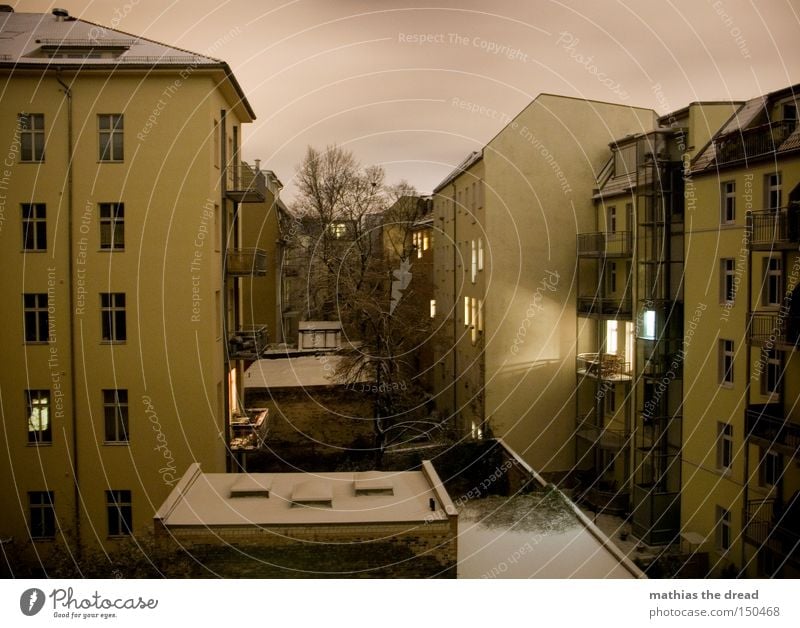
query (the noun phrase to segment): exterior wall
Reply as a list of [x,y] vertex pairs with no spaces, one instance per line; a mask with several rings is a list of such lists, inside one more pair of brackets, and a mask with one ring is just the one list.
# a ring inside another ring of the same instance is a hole
[[486,347],[486,417],[495,436],[500,436],[533,467],[548,474],[568,471],[574,465],[574,420],[576,297],[575,283],[576,233],[591,230],[595,214],[591,198],[596,175],[608,159],[608,144],[616,138],[652,128],[655,118],[651,111],[556,96],[542,95],[531,104],[484,149],[486,192],[487,288],[485,301]]
[[[36,165],[10,160],[0,252],[4,268],[11,269],[1,280],[9,304],[0,312],[0,342],[7,348],[1,370],[4,429],[2,447],[11,453],[2,462],[0,502],[11,505],[0,534],[24,540],[28,534],[28,490],[53,490],[59,530],[75,535],[75,492],[70,464],[76,464],[81,503],[80,539],[113,547],[113,540],[107,539],[106,489],[132,490],[134,534],[149,526],[155,504],[161,503],[184,468],[197,459],[209,470],[224,471],[222,359],[223,352],[217,294],[222,285],[220,252],[215,242],[215,205],[220,203],[218,160],[214,159],[213,127],[221,109],[230,109],[211,78],[194,73],[167,99],[155,127],[147,127],[147,118],[179,75],[177,71],[139,74],[117,71],[111,81],[101,73],[64,74],[63,79],[72,86],[74,149],[71,234],[69,229],[67,103],[54,75],[15,75],[3,96],[0,130],[11,146],[18,112],[45,113],[46,162]],[[52,317],[50,344],[32,345],[23,343],[22,293],[50,290]],[[50,388],[53,445],[27,445],[24,390]],[[129,444],[105,444],[102,389],[128,390]],[[42,254],[21,252],[21,209],[22,202],[47,202],[48,250]],[[97,114],[124,112],[124,163],[98,163]],[[118,291],[126,294],[127,341],[113,344],[102,341],[99,294]],[[98,202],[125,202],[125,250],[112,253],[99,248]],[[239,121],[229,112],[229,132]]]
[[457,516],[444,520],[434,520],[426,522],[303,526],[270,526],[258,528],[215,528],[185,529],[172,527],[156,529],[156,534],[165,543],[179,543],[222,577],[274,577],[282,567],[293,577],[456,577],[457,551]]
[[[686,322],[691,319],[689,313],[700,304],[707,306],[694,330],[690,349],[686,350],[683,465],[682,530],[698,533],[707,539],[700,551],[709,551],[717,572],[728,565],[740,568],[753,556],[753,547],[743,543],[745,501],[773,496],[774,490],[760,485],[758,463],[762,448],[746,441],[745,412],[748,404],[764,404],[774,400],[762,394],[760,376],[754,368],[760,358],[760,347],[748,344],[748,304],[752,310],[766,310],[761,304],[762,259],[771,253],[758,251],[748,254],[749,234],[746,230],[746,211],[764,209],[764,175],[776,170],[775,161],[768,160],[694,176],[697,205],[686,240]],[[796,351],[784,354],[784,406],[790,419],[798,423],[798,359]],[[717,467],[718,422],[731,424],[733,433],[733,463],[729,472]],[[734,340],[734,384],[730,386],[720,384],[719,339]],[[720,224],[720,185],[734,180],[736,193],[736,219],[733,225]],[[777,170],[782,172],[784,206],[789,193],[800,181],[800,157],[785,157],[778,161]],[[721,262],[723,258],[735,259],[736,295],[732,306],[722,302],[721,281]],[[727,552],[717,546],[717,506],[731,512],[733,544]],[[784,456],[783,496],[789,498],[800,485],[789,456]],[[797,253],[790,252],[784,264],[784,280],[789,280]],[[748,567],[748,574],[758,575],[758,561],[753,558]],[[749,469],[745,464],[749,452]]]

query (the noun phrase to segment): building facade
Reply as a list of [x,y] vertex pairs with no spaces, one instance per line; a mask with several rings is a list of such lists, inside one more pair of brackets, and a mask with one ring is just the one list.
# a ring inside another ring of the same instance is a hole
[[225,471],[229,413],[237,363],[228,359],[226,333],[240,321],[238,277],[253,273],[253,253],[239,255],[235,215],[240,204],[260,198],[242,186],[239,153],[242,126],[255,116],[226,63],[69,17],[64,10],[55,10],[52,15],[0,12],[3,86],[0,127],[8,149],[1,178],[3,290],[9,299],[1,314],[0,339],[6,350],[0,372],[3,423],[0,501],[6,509],[0,535],[27,544],[31,554],[43,559],[59,542],[96,544],[112,551],[116,540],[149,529],[153,513],[191,463],[201,461],[208,470]]

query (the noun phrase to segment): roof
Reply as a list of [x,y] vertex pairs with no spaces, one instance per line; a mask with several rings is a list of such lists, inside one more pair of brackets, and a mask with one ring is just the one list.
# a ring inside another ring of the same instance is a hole
[[[221,71],[235,92],[235,99],[245,110],[250,119],[255,120],[255,114],[230,68],[224,61],[70,16],[60,18],[50,13],[23,13],[13,12],[0,12],[0,68],[18,70],[34,68],[45,69],[74,69],[84,71],[99,69],[112,69],[116,72],[129,69],[170,67],[180,71],[214,70]],[[92,55],[64,56],[68,51],[76,49]]]
[[303,356],[274,359],[262,359],[255,362],[245,371],[243,383],[245,389],[252,388],[277,388],[345,385],[342,381],[337,378],[335,374],[342,358],[335,355],[303,355]]
[[[417,523],[456,515],[455,508],[429,462],[423,462],[423,471],[384,472],[373,471],[365,475],[357,472],[240,474],[234,473],[203,473],[198,463],[192,464],[154,516],[167,527],[306,525],[352,523],[389,523],[398,522]],[[270,496],[245,491],[243,496],[231,495],[234,487],[266,487]],[[374,490],[356,490],[357,482],[365,481],[374,485]],[[431,509],[430,499],[434,499],[434,510]],[[383,490],[390,485],[391,491]]]
[[473,151],[441,182],[436,187],[433,191],[434,194],[448,185],[459,176],[465,172],[476,163],[481,160],[483,156],[482,151]]
[[341,331],[342,325],[340,321],[300,321],[298,324],[298,331],[309,331],[330,330]]

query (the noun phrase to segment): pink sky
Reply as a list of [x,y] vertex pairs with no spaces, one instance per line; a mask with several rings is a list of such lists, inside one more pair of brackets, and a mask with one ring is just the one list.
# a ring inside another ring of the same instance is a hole
[[17,11],[45,12],[58,5],[78,17],[223,59],[233,68],[259,118],[245,132],[244,159],[259,158],[283,180],[290,200],[295,169],[308,144],[320,147],[333,143],[345,145],[364,163],[382,163],[391,182],[404,177],[421,192],[429,192],[469,151],[479,149],[538,93],[549,92],[654,108],[662,114],[694,100],[746,99],[800,81],[800,1],[776,0],[758,3],[741,0],[604,0],[590,3],[583,0],[406,1],[402,0],[228,0],[58,0],[54,2],[28,0],[11,4]]

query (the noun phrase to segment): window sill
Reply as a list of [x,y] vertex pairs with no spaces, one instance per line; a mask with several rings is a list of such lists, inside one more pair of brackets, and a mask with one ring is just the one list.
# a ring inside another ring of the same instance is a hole
[[720,388],[732,390],[734,386],[733,382],[723,382],[719,384]]
[[97,252],[102,253],[115,253],[124,252],[126,248],[102,248],[102,247],[97,250]]
[[736,228],[740,226],[735,222],[732,222],[728,223],[720,223],[719,227],[723,230],[728,230]]
[[52,447],[53,444],[51,440],[50,442],[30,442],[26,443],[27,447],[37,448],[42,447],[48,448],[46,447]]
[[23,160],[21,159],[16,163],[21,164],[36,165],[40,165],[46,163],[45,159],[37,160]]
[[31,536],[31,541],[38,543],[41,542],[45,542],[50,543],[55,542],[56,538],[54,534],[53,536],[49,536],[35,537]]
[[47,253],[47,249],[43,249],[23,249],[19,251],[23,254],[46,253]]
[[732,478],[733,474],[731,468],[722,468],[716,467],[715,471],[720,477],[725,478]]
[[99,160],[95,163],[100,164],[121,164],[125,163],[123,158],[122,160]]
[[104,446],[117,447],[129,446],[130,445],[130,441],[105,441],[103,442]]
[[26,345],[34,345],[45,346],[50,344],[50,340],[47,340],[43,341],[24,341],[23,344]]
[[126,344],[126,340],[101,340],[100,343],[102,345],[124,345]]

